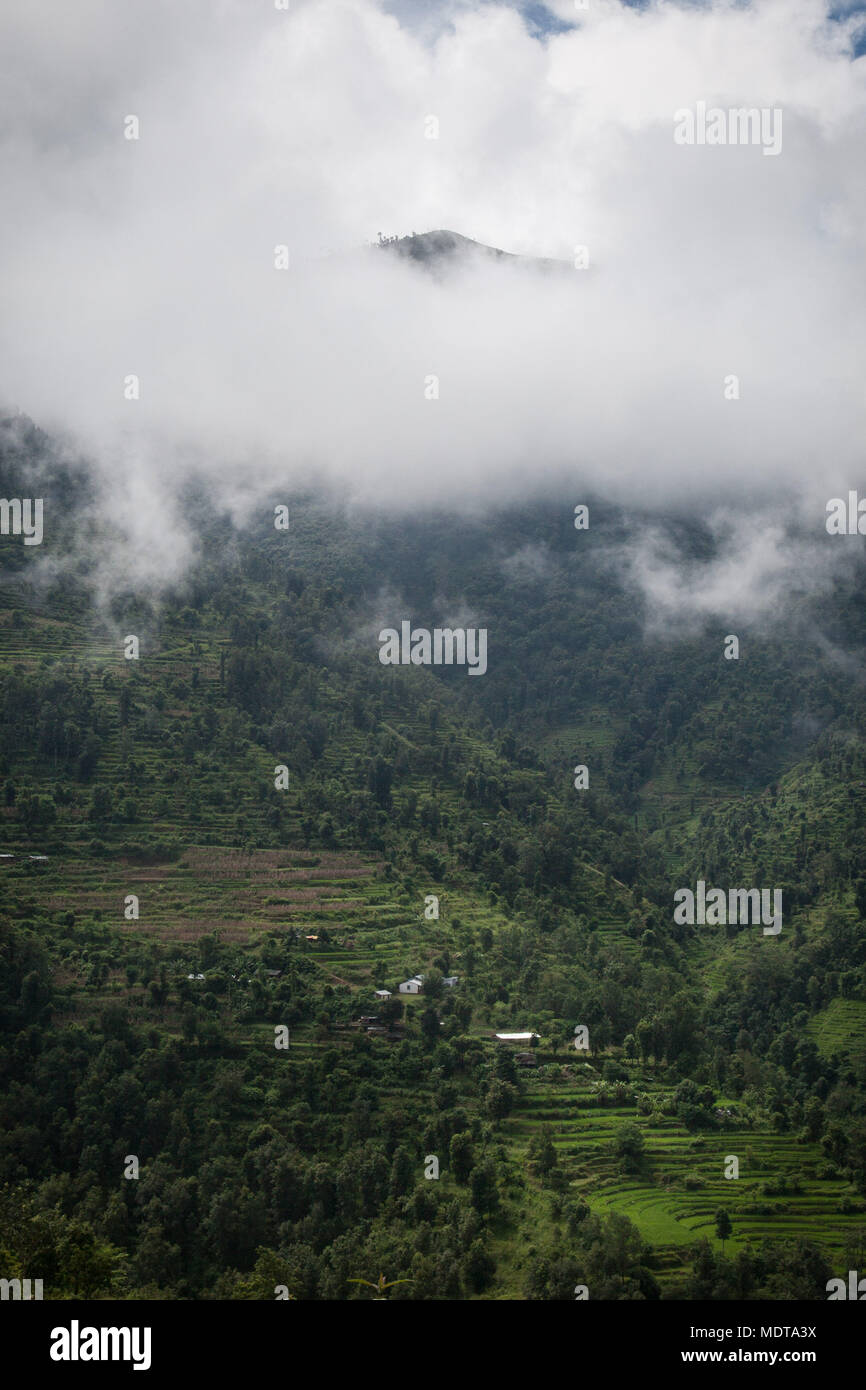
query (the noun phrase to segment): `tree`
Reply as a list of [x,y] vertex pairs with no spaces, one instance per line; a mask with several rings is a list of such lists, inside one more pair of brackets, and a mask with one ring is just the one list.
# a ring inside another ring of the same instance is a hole
[[620,1127],[613,1142],[613,1153],[620,1161],[621,1172],[628,1174],[635,1174],[641,1170],[645,1157],[645,1142],[643,1134],[635,1124],[626,1123]]
[[422,1035],[430,1046],[439,1040],[440,1034],[440,1021],[439,1016],[435,1008],[431,1007],[427,1007],[423,1012],[421,1016],[421,1027]]
[[803,1137],[809,1142],[816,1142],[821,1135],[824,1126],[825,1118],[824,1107],[817,1096],[811,1096],[806,1102],[803,1113]]
[[110,816],[113,805],[113,801],[110,789],[103,785],[99,785],[92,791],[89,817],[94,820],[101,820],[106,819]]
[[393,778],[393,766],[379,755],[368,763],[367,778],[368,788],[373,795],[378,805],[386,810],[390,808],[391,802],[391,786]]
[[636,1029],[636,1041],[643,1061],[647,1062],[650,1056],[655,1054],[655,1028],[654,1023],[646,1019],[640,1019]]
[[391,998],[383,1002],[380,1007],[380,1015],[383,1022],[390,1024],[397,1021],[402,1017],[404,1009],[402,1001],[396,995]]
[[505,1119],[512,1110],[516,1092],[515,1087],[510,1083],[494,1079],[490,1083],[487,1093],[486,1102],[488,1114],[495,1120]]
[[495,1072],[497,1079],[513,1084],[517,1082],[517,1075],[513,1052],[507,1045],[501,1045],[497,1047],[495,1058]]
[[406,1195],[411,1189],[413,1185],[413,1171],[414,1167],[412,1157],[408,1150],[402,1144],[395,1152],[392,1164],[390,1179],[390,1192],[393,1197],[400,1197]]
[[476,1238],[471,1247],[464,1262],[463,1270],[465,1279],[472,1290],[477,1293],[483,1292],[493,1280],[496,1267],[492,1257],[487,1253],[481,1240]]
[[471,1137],[468,1132],[453,1134],[450,1143],[449,1152],[450,1166],[456,1180],[459,1184],[464,1184],[468,1181],[474,1165],[474,1149]]
[[491,1160],[487,1159],[473,1169],[471,1181],[471,1195],[473,1205],[480,1215],[492,1214],[498,1208],[498,1194],[495,1169]]
[[442,972],[434,967],[424,973],[424,995],[432,1000],[441,998],[444,991]]
[[184,1005],[182,1013],[182,1031],[184,1039],[188,1042],[192,1042],[196,1036],[198,1024],[197,1011],[193,1004],[188,1003]]
[[530,1140],[528,1155],[539,1178],[543,1181],[548,1178],[556,1167],[558,1162],[558,1156],[549,1132],[546,1128],[541,1135],[536,1135]]
[[715,1219],[716,1229],[716,1236],[721,1240],[723,1253],[726,1240],[731,1236],[733,1227],[731,1220],[727,1212],[724,1208],[719,1208],[716,1213]]

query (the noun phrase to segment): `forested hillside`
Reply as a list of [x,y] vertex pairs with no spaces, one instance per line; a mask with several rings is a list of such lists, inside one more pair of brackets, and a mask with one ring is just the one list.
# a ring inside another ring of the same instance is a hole
[[[724,660],[725,627],[657,626],[622,562],[645,519],[585,497],[551,496],[481,514],[388,515],[310,493],[265,499],[238,525],[204,489],[190,492],[185,515],[198,555],[177,583],[129,588],[132,563],[107,577],[93,563],[107,530],[86,469],[20,416],[2,427],[1,495],[45,497],[43,545],[0,536],[0,1028],[0,1271],[9,1278],[39,1267],[49,1298],[365,1298],[383,1271],[393,1299],[573,1299],[580,1284],[595,1298],[826,1298],[826,1281],[866,1261],[866,565],[815,597],[804,586],[768,624],[738,625],[740,659]],[[700,880],[719,888],[774,887],[784,894],[783,930],[675,923],[674,892]],[[487,670],[381,664],[378,632],[401,624],[487,629]],[[713,534],[693,518],[656,517],[691,565],[712,558]],[[502,1031],[538,1034],[523,1050],[493,1040]],[[590,506],[589,529],[574,529],[575,504]],[[397,985],[421,973],[423,991],[400,995]]]

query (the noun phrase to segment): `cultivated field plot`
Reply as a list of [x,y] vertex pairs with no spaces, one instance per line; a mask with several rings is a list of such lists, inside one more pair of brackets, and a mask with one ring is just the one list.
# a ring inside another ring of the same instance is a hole
[[[733,1222],[733,1235],[724,1243],[728,1253],[767,1237],[808,1238],[840,1258],[848,1238],[863,1230],[866,1204],[848,1183],[836,1176],[818,1176],[832,1170],[818,1144],[800,1143],[795,1135],[742,1126],[690,1132],[673,1117],[639,1116],[635,1105],[600,1104],[592,1082],[573,1073],[561,1082],[530,1074],[526,1093],[507,1124],[509,1154],[526,1165],[531,1138],[547,1129],[573,1195],[581,1194],[593,1211],[623,1213],[635,1223],[660,1257],[659,1281],[682,1275],[691,1245],[705,1235],[720,1249],[715,1233],[715,1212],[724,1206]],[[626,1174],[612,1149],[618,1132],[624,1124],[637,1125],[646,1147],[639,1171]],[[633,1083],[649,1096],[660,1096],[663,1090],[646,1071]],[[725,1167],[730,1155],[739,1159],[739,1178],[725,1179]]]

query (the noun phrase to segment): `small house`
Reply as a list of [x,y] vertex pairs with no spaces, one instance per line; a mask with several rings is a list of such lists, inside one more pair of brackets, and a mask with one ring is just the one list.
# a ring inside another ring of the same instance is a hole
[[392,997],[392,992],[386,989],[380,989],[375,991],[375,997],[380,1000],[386,1000]]
[[502,1042],[517,1043],[519,1042],[532,1044],[533,1040],[540,1040],[540,1035],[534,1032],[503,1032],[494,1034],[495,1040]]
[[406,994],[416,994],[420,993],[423,986],[423,980],[417,976],[404,982],[400,983],[398,987],[399,993]]
[[455,986],[459,981],[459,976],[455,975],[450,976],[444,976],[442,981],[443,985],[450,988]]

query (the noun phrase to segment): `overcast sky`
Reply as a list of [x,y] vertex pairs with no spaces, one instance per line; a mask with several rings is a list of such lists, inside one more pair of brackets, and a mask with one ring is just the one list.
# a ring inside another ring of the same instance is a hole
[[[382,504],[487,503],[560,478],[628,502],[760,504],[822,516],[826,497],[866,482],[864,365],[866,60],[859,59],[861,8],[810,0],[701,5],[560,0],[517,6],[387,0],[290,0],[288,13],[266,0],[17,0],[0,13],[0,171],[5,205],[0,227],[0,397],[44,426],[78,436],[150,526],[147,499],[201,461],[229,494],[315,477]],[[570,274],[543,278],[503,265],[435,280],[364,245],[378,236],[444,227],[519,254],[562,258]],[[698,104],[781,109],[782,152],[768,157],[759,146],[685,147],[673,141],[674,111]],[[124,378],[140,376],[141,400],[124,400]],[[289,271],[273,268],[277,244],[289,246]],[[738,375],[740,400],[725,400],[725,377]],[[124,139],[126,116],[138,116],[140,139]],[[575,246],[587,247],[588,269],[573,269]],[[425,398],[428,376],[439,377],[439,400]],[[162,516],[162,547],[174,542]]]

